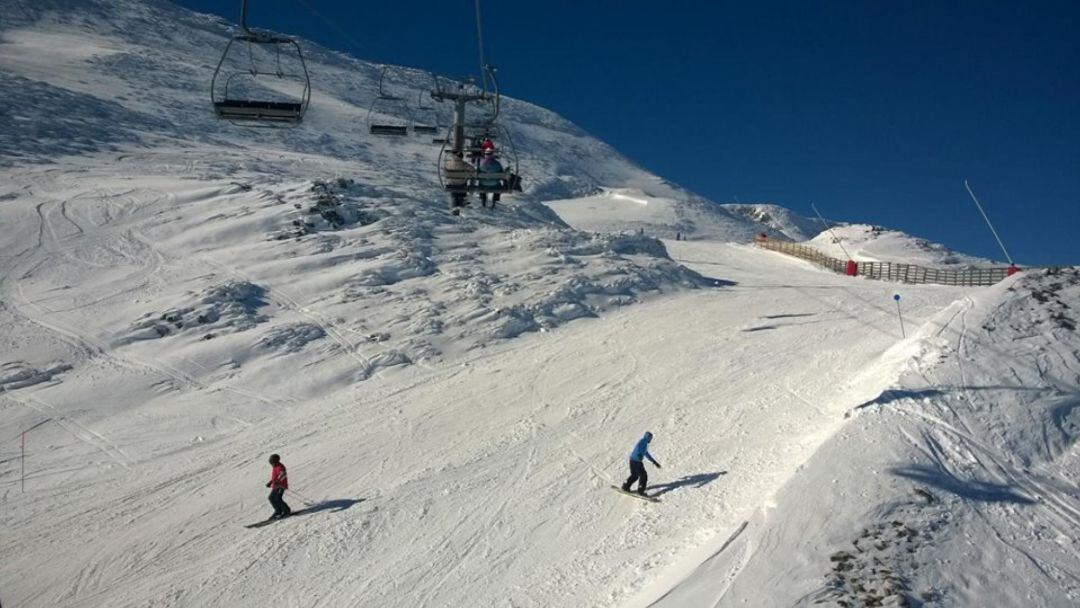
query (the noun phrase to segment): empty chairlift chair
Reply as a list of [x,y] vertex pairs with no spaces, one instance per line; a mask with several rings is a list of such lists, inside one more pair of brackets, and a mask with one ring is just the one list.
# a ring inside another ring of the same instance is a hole
[[394,116],[394,111],[407,114],[408,108],[404,98],[390,94],[385,87],[385,83],[388,66],[383,66],[380,75],[377,95],[370,106],[367,116],[369,131],[373,135],[396,136],[407,136],[409,132],[409,119],[399,119]]
[[[216,115],[221,119],[254,126],[289,126],[299,124],[305,116],[310,100],[311,88],[310,79],[300,47],[293,38],[262,31],[250,30],[246,24],[246,0],[242,4],[241,27],[243,33],[233,37],[226,47],[212,77],[211,96]],[[260,62],[272,64],[273,70],[260,69]],[[292,70],[284,68],[287,62],[292,64]],[[246,48],[246,58],[242,54],[241,47]],[[241,63],[246,64],[242,70],[238,67]]]
[[[420,91],[418,95],[417,109],[417,118],[413,125],[413,132],[417,134],[430,135],[437,136],[442,130],[439,125],[438,113],[433,105],[424,105],[423,100],[425,93],[430,94],[428,91]],[[444,143],[445,140],[441,141],[436,141],[433,137],[433,143]]]

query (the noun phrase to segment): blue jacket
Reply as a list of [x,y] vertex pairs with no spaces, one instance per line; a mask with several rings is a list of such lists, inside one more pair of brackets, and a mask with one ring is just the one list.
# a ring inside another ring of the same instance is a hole
[[[479,171],[481,174],[486,173],[502,173],[504,169],[500,162],[492,156],[486,156],[479,162]],[[502,185],[500,179],[480,179],[480,185],[486,187],[498,187]]]
[[636,462],[641,462],[646,458],[652,462],[655,465],[659,466],[659,464],[648,451],[648,445],[653,437],[651,432],[646,432],[644,436],[638,441],[630,455],[630,460]]

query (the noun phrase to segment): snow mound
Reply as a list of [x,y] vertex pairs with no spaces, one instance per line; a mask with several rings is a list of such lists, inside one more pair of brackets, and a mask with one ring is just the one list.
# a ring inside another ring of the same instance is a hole
[[566,223],[580,230],[611,233],[630,232],[670,239],[681,237],[716,240],[749,240],[754,232],[747,222],[735,218],[713,203],[680,196],[675,192],[654,186],[648,189],[638,188],[602,188],[600,193],[583,197],[549,201],[544,203]]
[[851,224],[834,227],[819,234],[808,243],[830,256],[840,259],[850,258],[860,262],[900,262],[934,268],[963,269],[1004,265],[992,260],[971,256],[953,251],[943,245],[909,235],[903,232],[865,224]]
[[207,288],[192,298],[189,304],[168,309],[163,312],[145,314],[128,329],[114,340],[114,344],[121,345],[144,340],[153,340],[183,333],[199,332],[202,339],[209,339],[218,334],[244,332],[269,319],[258,311],[268,305],[266,288],[244,281],[227,281]]
[[298,202],[293,205],[298,211],[286,227],[271,233],[270,238],[276,240],[299,237],[316,232],[334,231],[358,225],[362,226],[374,223],[380,219],[380,215],[364,209],[365,197],[371,199],[380,195],[375,189],[358,184],[350,178],[338,178],[334,180],[316,180],[312,183],[310,191],[314,200],[312,204],[306,205]]
[[310,323],[292,323],[273,327],[264,333],[257,341],[257,346],[262,349],[286,353],[294,353],[302,351],[309,343],[326,338],[326,332],[321,326]]
[[[909,580],[898,574],[914,561],[929,558],[931,551],[925,546],[933,540],[931,533],[925,530],[921,533],[897,518],[867,526],[851,541],[851,551],[839,550],[828,557],[832,567],[827,577],[825,590],[809,596],[813,603],[843,606],[884,606],[896,608],[911,605],[912,591]],[[918,599],[926,602],[935,599],[932,594],[926,594]],[[918,500],[912,502],[911,508],[918,508]],[[902,517],[903,510],[893,515]]]
[[394,237],[395,247],[368,241],[375,250],[372,255],[362,254],[364,269],[349,274],[342,282],[339,303],[362,312],[352,331],[380,336],[379,341],[398,346],[411,358],[430,358],[433,353],[483,346],[489,341],[512,338],[527,332],[551,329],[576,318],[596,316],[605,310],[637,302],[648,295],[707,286],[713,283],[671,260],[662,244],[653,238],[630,235],[594,235],[554,228],[525,228],[503,232],[471,231],[476,240],[449,241],[441,234],[448,228],[419,223],[399,224],[385,220],[365,229],[377,231],[381,237]]
[[13,361],[0,364],[0,392],[14,390],[51,381],[55,376],[72,369],[72,366],[60,361],[56,361],[48,364],[42,368],[38,368],[24,361]]

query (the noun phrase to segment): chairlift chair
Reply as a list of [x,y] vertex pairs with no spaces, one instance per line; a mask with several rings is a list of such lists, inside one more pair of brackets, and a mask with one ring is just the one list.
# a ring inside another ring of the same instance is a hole
[[[217,117],[235,123],[256,126],[297,126],[304,117],[310,102],[311,88],[310,79],[301,49],[295,39],[265,31],[249,29],[246,23],[247,0],[242,0],[241,17],[241,33],[230,39],[213,74],[211,85],[211,98]],[[229,70],[225,64],[237,42],[246,44],[248,68],[243,70]],[[274,71],[260,70],[256,55],[267,51],[274,53]],[[282,65],[283,49],[291,56],[295,55],[299,70],[287,71]],[[265,77],[273,77],[272,84],[288,83],[285,88],[294,88],[292,93],[282,93],[279,86],[269,86]]]
[[[440,183],[447,192],[462,194],[503,194],[510,195],[521,190],[518,155],[509,132],[504,126],[497,123],[465,125],[468,146],[462,150],[463,159],[468,167],[452,168],[447,166],[446,155],[456,153],[452,146],[452,137],[448,137],[440,152],[438,160]],[[503,172],[480,172],[478,160],[484,154],[481,142],[486,139],[490,139],[494,142],[502,142],[502,146],[495,144],[504,168]]]
[[387,121],[388,111],[393,108],[408,110],[404,97],[392,95],[385,90],[385,79],[389,66],[382,66],[378,88],[378,93],[369,108],[367,119],[370,133],[374,135],[407,136],[409,132],[409,119],[401,120]]
[[[480,53],[481,82],[478,86],[475,81],[457,82],[455,89],[445,88],[436,76],[432,99],[439,102],[452,102],[454,107],[454,121],[449,134],[440,151],[438,162],[439,179],[444,189],[451,194],[451,214],[458,215],[462,206],[467,205],[466,198],[469,193],[478,193],[484,201],[487,195],[511,194],[521,191],[518,156],[508,130],[498,122],[501,98],[495,69],[485,61],[480,0],[475,0],[478,46]],[[483,137],[502,142],[503,171],[498,173],[480,172],[478,159],[481,153]],[[466,115],[469,104],[487,106],[487,115],[480,120],[469,120]]]
[[[431,92],[421,90],[418,95],[418,99],[416,108],[417,112],[417,118],[414,122],[413,127],[413,132],[419,134],[434,135],[440,132],[438,113],[433,105],[424,105],[423,100],[424,94]],[[434,143],[443,143],[441,142],[433,142]]]

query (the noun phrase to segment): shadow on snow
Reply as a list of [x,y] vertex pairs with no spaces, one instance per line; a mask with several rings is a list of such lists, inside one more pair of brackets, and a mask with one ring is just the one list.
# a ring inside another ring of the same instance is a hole
[[963,480],[948,472],[934,467],[922,465],[914,465],[894,468],[890,470],[893,474],[913,480],[926,485],[931,486],[969,500],[984,502],[1005,502],[1019,504],[1034,504],[1035,501],[1007,485],[975,480]]
[[650,491],[650,496],[657,497],[682,487],[689,487],[700,488],[715,480],[721,476],[727,474],[727,471],[719,471],[712,473],[707,473],[685,476],[675,481],[647,486]]
[[294,515],[299,516],[325,511],[341,512],[348,509],[357,504],[367,499],[359,498],[357,499],[339,499],[323,501],[295,512]]

